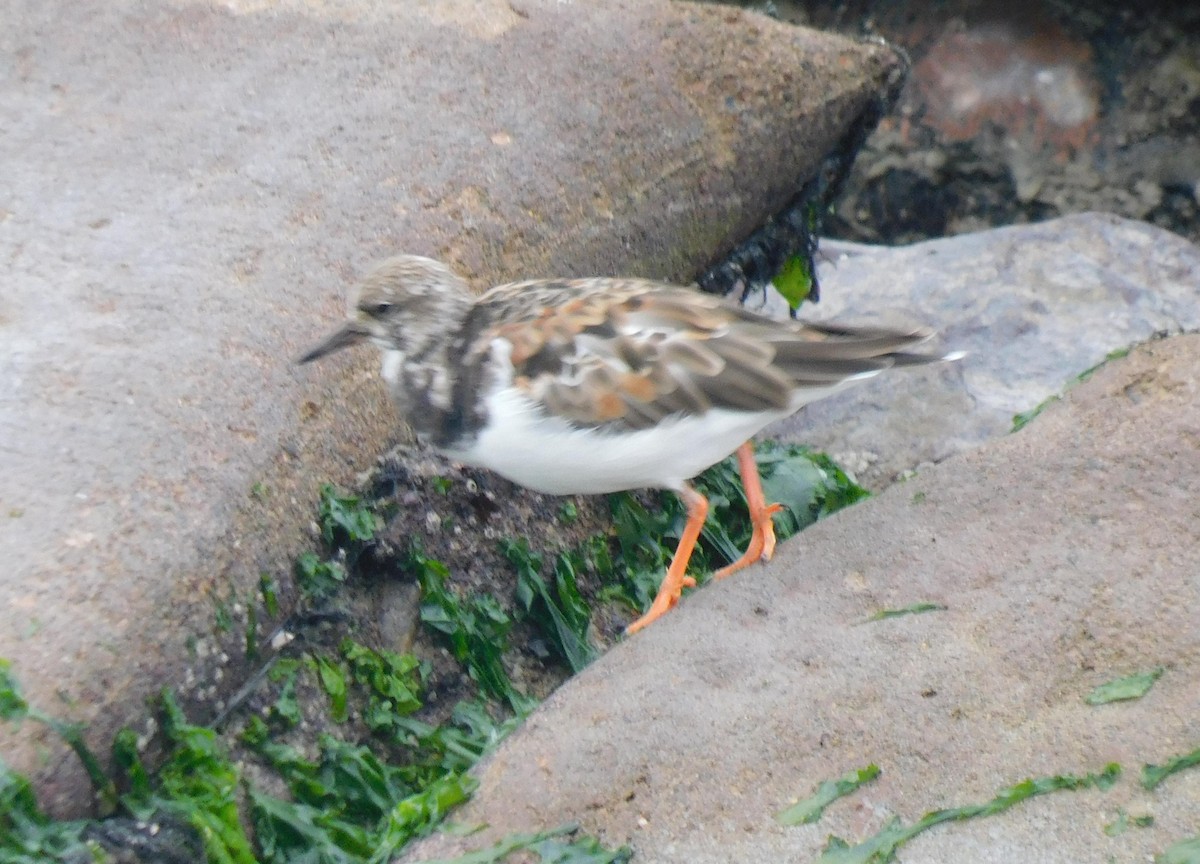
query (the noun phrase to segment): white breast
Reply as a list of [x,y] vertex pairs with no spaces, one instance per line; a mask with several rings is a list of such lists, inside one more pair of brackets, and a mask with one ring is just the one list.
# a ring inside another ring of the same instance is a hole
[[401,369],[403,365],[405,357],[402,352],[394,350],[385,350],[382,355],[381,376],[391,387],[395,387],[399,381]]
[[563,420],[542,414],[534,403],[512,385],[497,389],[486,400],[488,423],[468,448],[450,453],[452,458],[494,471],[523,486],[548,494],[600,494],[639,488],[665,488],[678,490],[685,482],[727,456],[767,425],[792,413],[802,405],[841,389],[845,384],[797,392],[792,409],[756,414],[715,408],[699,416],[678,416],[649,429],[630,431],[603,431],[575,428]]

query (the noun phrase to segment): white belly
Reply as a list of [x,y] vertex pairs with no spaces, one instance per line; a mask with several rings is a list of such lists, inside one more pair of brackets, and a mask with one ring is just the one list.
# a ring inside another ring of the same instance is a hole
[[451,457],[473,465],[488,468],[525,487],[548,494],[600,494],[647,487],[675,489],[731,453],[767,425],[790,414],[809,401],[829,395],[842,386],[800,392],[790,409],[767,413],[753,413],[714,409],[703,415],[676,417],[650,429],[622,432],[578,429],[559,419],[546,417],[520,392],[511,388],[495,392],[487,401],[489,423],[469,449],[449,452]]

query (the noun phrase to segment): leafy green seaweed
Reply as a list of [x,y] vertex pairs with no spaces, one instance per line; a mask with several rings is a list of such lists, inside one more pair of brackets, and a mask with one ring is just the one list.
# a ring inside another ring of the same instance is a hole
[[1200,747],[1192,752],[1175,757],[1162,765],[1147,764],[1143,766],[1140,780],[1142,787],[1150,791],[1154,789],[1170,776],[1183,770],[1200,765]]
[[503,664],[503,657],[507,644],[507,636],[513,622],[496,598],[487,593],[460,597],[447,586],[448,571],[444,564],[413,550],[410,555],[410,566],[415,569],[422,589],[421,619],[425,624],[443,635],[455,658],[465,665],[470,676],[486,694],[507,702],[517,714],[527,715],[537,702],[514,687]]
[[1156,864],[1200,864],[1200,835],[1178,841],[1168,848],[1155,859]]
[[312,602],[318,602],[329,598],[336,594],[348,576],[345,566],[336,559],[324,560],[314,553],[309,552],[298,556],[294,569],[298,587],[303,595]]
[[1013,415],[1010,432],[1014,433],[1019,431],[1024,428],[1035,419],[1049,407],[1053,404],[1062,401],[1062,396],[1058,395],[1052,395],[1033,408]]
[[948,608],[944,605],[928,602],[922,602],[899,608],[878,610],[866,619],[866,622],[873,622],[916,614],[921,614],[934,611],[944,611]]
[[345,546],[349,544],[361,544],[373,540],[380,527],[380,521],[370,504],[360,497],[342,493],[329,483],[321,486],[318,508],[318,521],[324,541],[331,546]]
[[1162,666],[1148,672],[1131,675],[1116,679],[1096,687],[1083,699],[1087,704],[1095,706],[1118,701],[1136,700],[1144,696],[1158,679],[1165,671]]
[[468,799],[478,786],[478,780],[466,775],[452,775],[434,781],[421,792],[399,802],[388,815],[383,828],[381,840],[377,844],[375,852],[369,860],[370,864],[387,864],[404,845],[414,838],[427,833],[435,827],[453,807]]
[[819,820],[828,806],[838,799],[850,794],[879,776],[880,770],[877,765],[871,764],[864,768],[852,771],[835,780],[822,781],[809,798],[800,801],[776,815],[776,821],[785,826],[791,826],[814,823]]
[[44,725],[55,733],[70,747],[82,764],[96,793],[102,812],[111,812],[117,804],[117,793],[114,783],[107,775],[99,760],[83,740],[83,725],[58,719],[30,705],[22,696],[17,682],[11,671],[11,661],[0,657],[0,720],[19,723],[26,719]]
[[373,718],[382,714],[400,716],[409,716],[421,707],[420,663],[413,655],[373,649],[345,638],[340,645],[341,653],[348,663],[354,680],[368,690],[368,704],[364,711],[364,719],[369,725],[374,726]]
[[[165,690],[160,698],[161,726],[168,747],[162,765],[152,774],[142,762],[136,735],[126,728],[117,734],[113,747],[114,762],[127,790],[114,804],[136,819],[148,822],[169,818],[189,826],[212,864],[246,864],[309,861],[325,864],[385,864],[406,842],[431,830],[451,808],[470,796],[478,782],[463,773],[512,729],[516,722],[496,723],[482,704],[460,703],[448,724],[438,727],[412,721],[405,715],[420,706],[417,661],[410,656],[376,651],[346,640],[341,651],[352,681],[363,694],[375,718],[390,710],[394,718],[381,729],[411,754],[409,762],[387,763],[370,748],[323,733],[318,739],[318,759],[310,760],[294,747],[272,741],[271,725],[257,714],[250,717],[241,739],[285,781],[291,800],[277,798],[251,786],[244,791],[254,840],[246,833],[239,793],[245,780],[214,730],[190,724],[173,696]],[[54,821],[40,811],[28,781],[0,766],[0,861],[13,864],[46,864],[56,861],[107,860],[99,846],[86,838],[93,821]],[[297,676],[307,669],[330,694],[335,713],[341,713],[347,677],[338,661],[310,656],[303,662],[284,658],[268,676],[281,690],[267,717],[291,728],[299,718],[295,692]],[[22,699],[6,663],[1,663],[0,710],[6,720],[43,717]],[[115,784],[104,774],[104,787],[115,789]],[[53,725],[70,729],[69,725],[47,717]]]
[[785,261],[779,273],[772,279],[772,283],[788,303],[791,310],[796,310],[811,294],[813,283],[813,275],[811,267],[811,257],[799,255],[793,255]]
[[991,800],[986,803],[928,812],[912,826],[904,826],[897,816],[874,835],[861,843],[853,845],[833,836],[818,860],[818,864],[885,864],[895,860],[896,853],[903,844],[932,827],[948,822],[990,816],[1004,811],[1030,798],[1057,791],[1091,788],[1107,790],[1117,781],[1121,772],[1120,766],[1111,762],[1099,773],[1080,776],[1058,775],[1027,780],[1002,790]]
[[592,611],[580,594],[577,585],[576,569],[582,563],[578,557],[565,552],[556,557],[554,588],[550,588],[540,574],[542,558],[531,552],[524,540],[504,540],[501,545],[502,551],[515,568],[518,576],[516,595],[518,603],[532,619],[538,623],[550,642],[576,674],[588,665],[600,654],[587,635]]
[[224,864],[257,864],[254,848],[239,818],[238,797],[240,774],[213,730],[188,723],[173,695],[167,690],[160,695],[163,734],[171,746],[167,757],[154,776],[154,785],[137,751],[135,736],[127,730],[119,734],[114,745],[114,760],[130,779],[130,791],[120,799],[123,807],[138,819],[149,821],[160,811],[173,814],[191,825],[201,838],[209,861]]
[[45,864],[49,861],[65,860],[67,856],[78,857],[85,861],[92,860],[94,848],[82,837],[88,822],[82,820],[55,821],[41,811],[31,785],[27,779],[12,772],[0,761],[0,860],[7,864]]
[[1123,809],[1119,809],[1117,818],[1111,823],[1104,826],[1103,831],[1106,836],[1114,837],[1125,833],[1129,827],[1146,828],[1154,825],[1154,817],[1150,815],[1130,815]]

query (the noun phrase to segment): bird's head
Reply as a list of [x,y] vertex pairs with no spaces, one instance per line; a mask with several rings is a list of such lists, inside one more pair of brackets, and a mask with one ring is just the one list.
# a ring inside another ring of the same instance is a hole
[[441,338],[461,320],[471,306],[472,298],[466,283],[443,263],[416,255],[402,255],[387,260],[376,266],[357,286],[347,320],[337,329],[298,358],[297,363],[306,363],[365,340],[372,341],[384,351],[397,351],[406,356],[422,355],[433,340]]

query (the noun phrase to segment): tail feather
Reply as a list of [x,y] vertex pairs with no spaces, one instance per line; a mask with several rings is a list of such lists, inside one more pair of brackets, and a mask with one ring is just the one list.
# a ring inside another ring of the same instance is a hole
[[955,351],[943,354],[933,354],[902,352],[893,353],[887,356],[892,360],[892,365],[899,367],[921,365],[943,362],[953,362],[961,359],[967,355],[965,351]]
[[961,352],[946,354],[925,353],[911,350],[932,338],[933,332],[923,328],[908,330],[892,330],[876,327],[862,327],[830,323],[806,323],[789,338],[771,339],[770,343],[775,350],[774,363],[798,383],[835,382],[843,379],[863,377],[889,367],[912,366],[957,359],[962,356]]

